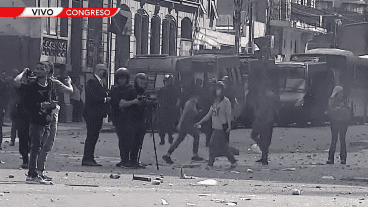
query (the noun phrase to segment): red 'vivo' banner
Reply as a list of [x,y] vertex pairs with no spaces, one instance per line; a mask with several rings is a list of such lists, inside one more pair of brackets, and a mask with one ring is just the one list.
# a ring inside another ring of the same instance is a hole
[[22,14],[25,8],[26,7],[0,7],[0,17],[17,17]]
[[117,13],[119,9],[117,8],[64,8],[60,14],[55,17],[109,17],[113,16]]

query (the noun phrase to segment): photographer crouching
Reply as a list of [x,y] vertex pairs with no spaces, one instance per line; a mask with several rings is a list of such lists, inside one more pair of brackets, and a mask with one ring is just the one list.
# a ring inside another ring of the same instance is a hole
[[121,163],[116,166],[139,168],[146,168],[139,164],[138,155],[141,146],[147,129],[146,121],[148,113],[149,103],[150,97],[144,93],[148,84],[148,80],[147,76],[143,73],[138,73],[135,78],[133,87],[131,86],[124,92],[121,95],[119,102],[119,108],[121,112],[121,123],[117,122],[117,125],[121,124],[121,127],[117,127],[118,137],[120,133],[119,141],[122,143],[119,145],[121,157]]

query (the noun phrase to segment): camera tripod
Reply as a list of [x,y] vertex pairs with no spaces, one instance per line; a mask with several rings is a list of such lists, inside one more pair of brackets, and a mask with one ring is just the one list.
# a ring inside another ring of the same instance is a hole
[[[153,139],[154,151],[155,153],[156,165],[158,171],[159,169],[157,154],[155,139],[153,125],[152,117],[153,109],[150,109],[149,107],[149,112],[145,122],[146,128],[151,128],[150,130],[151,136]],[[137,162],[139,163],[141,152],[143,144],[144,136],[143,137],[141,141],[138,156]]]

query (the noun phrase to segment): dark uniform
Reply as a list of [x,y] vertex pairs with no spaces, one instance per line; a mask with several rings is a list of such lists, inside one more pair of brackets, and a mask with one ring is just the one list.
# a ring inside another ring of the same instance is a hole
[[[146,121],[148,109],[148,107],[143,101],[139,104],[134,104],[127,107],[123,108],[122,115],[122,122],[121,135],[123,144],[121,152],[122,163],[128,163],[131,165],[124,165],[130,167],[143,167],[139,163],[138,156],[139,150],[143,142],[144,137],[146,133],[147,127]],[[138,98],[139,100],[139,96],[144,96],[144,89],[138,87],[137,78],[146,78],[145,74],[137,74],[135,82],[134,87],[130,87],[127,91],[122,94],[121,99],[128,101],[132,101]]]
[[[132,86],[127,85],[125,86],[114,86],[111,91],[111,109],[112,121],[115,127],[119,142],[118,144],[120,152],[120,155],[122,162],[118,163],[116,167],[120,167],[123,166],[123,159],[125,159],[124,150],[125,141],[123,135],[123,114],[122,110],[119,109],[119,103],[122,98],[123,100],[124,94],[129,90],[127,89],[132,88]],[[126,163],[129,160],[125,160]]]
[[263,165],[268,165],[268,157],[269,147],[271,143],[274,122],[277,110],[279,104],[278,99],[275,93],[269,91],[263,98],[261,93],[260,95],[258,105],[255,111],[255,120],[253,124],[253,128],[251,133],[251,137],[257,144],[260,148],[262,152],[262,158],[256,162],[262,162]]
[[178,121],[179,111],[178,107],[176,106],[178,98],[179,98],[178,93],[178,92],[172,84],[169,85],[167,85],[159,90],[158,95],[158,99],[160,106],[159,111],[158,109],[159,115],[159,135],[161,139],[160,145],[161,143],[161,145],[165,144],[165,136],[167,132],[169,137],[169,141],[170,145],[173,141],[173,137],[172,136],[175,130],[175,122],[177,122]]

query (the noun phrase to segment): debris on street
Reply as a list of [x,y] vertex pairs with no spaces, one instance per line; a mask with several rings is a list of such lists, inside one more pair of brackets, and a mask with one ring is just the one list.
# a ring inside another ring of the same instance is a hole
[[165,199],[161,199],[162,206],[163,205],[169,205],[169,204]]
[[188,203],[185,205],[190,206],[195,206],[197,204]]
[[14,175],[11,174],[7,177],[11,178],[14,178]]
[[215,203],[225,203],[225,200],[221,199],[213,199],[210,201],[215,201]]
[[137,180],[151,182],[151,178],[141,177],[135,176],[133,173],[133,180]]
[[247,173],[252,173],[255,172],[251,169],[247,169]]
[[66,184],[64,185],[69,186],[84,187],[99,187],[99,185],[94,185],[80,184]]
[[199,194],[199,196],[210,196],[212,194]]
[[112,179],[119,179],[121,177],[119,175],[115,175],[111,174],[110,177]]
[[152,185],[160,185],[161,183],[161,181],[159,180],[153,180],[152,183]]
[[292,193],[294,195],[300,195],[301,193],[301,191],[297,189],[294,189]]
[[251,198],[240,198],[240,200],[251,200]]
[[284,168],[286,169],[282,169],[282,171],[296,171],[296,168]]
[[237,204],[237,202],[229,202],[231,203],[226,203],[226,205],[231,206],[236,206]]
[[198,185],[205,185],[210,186],[208,185],[214,186],[212,185],[217,185],[217,181],[212,179],[210,179],[206,180],[197,182]]
[[333,179],[331,180],[336,179],[332,176],[323,176],[322,179]]

